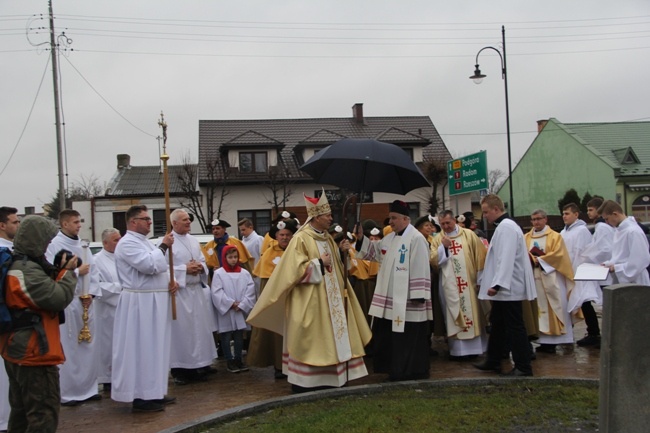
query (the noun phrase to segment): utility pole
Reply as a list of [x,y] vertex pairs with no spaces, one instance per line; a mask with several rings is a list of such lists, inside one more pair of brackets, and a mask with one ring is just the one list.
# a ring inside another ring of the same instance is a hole
[[52,4],[52,0],[49,0],[50,45],[51,51],[53,71],[54,104],[55,110],[55,121],[57,145],[58,177],[59,185],[58,189],[60,210],[66,209],[66,194],[64,178],[64,164],[62,138],[61,125],[59,88],[58,71],[58,60],[57,56],[58,52],[55,35],[53,11]]

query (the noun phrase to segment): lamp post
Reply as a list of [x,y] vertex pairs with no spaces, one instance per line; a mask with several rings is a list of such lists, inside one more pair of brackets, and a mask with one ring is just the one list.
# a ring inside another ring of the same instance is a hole
[[509,195],[509,210],[513,219],[515,215],[513,193],[512,170],[511,145],[509,111],[508,90],[508,86],[506,60],[505,27],[502,25],[502,52],[498,49],[491,46],[484,47],[478,51],[476,58],[474,75],[468,77],[473,80],[476,84],[480,84],[486,75],[482,74],[479,68],[478,58],[481,52],[485,50],[493,50],[498,54],[501,60],[502,74],[502,79],[504,80],[505,96],[506,119],[507,135],[508,169]]

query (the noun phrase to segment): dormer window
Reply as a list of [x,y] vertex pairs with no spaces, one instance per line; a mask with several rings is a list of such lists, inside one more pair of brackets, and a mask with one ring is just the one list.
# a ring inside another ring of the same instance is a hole
[[265,173],[268,171],[267,152],[239,152],[239,167],[240,173]]

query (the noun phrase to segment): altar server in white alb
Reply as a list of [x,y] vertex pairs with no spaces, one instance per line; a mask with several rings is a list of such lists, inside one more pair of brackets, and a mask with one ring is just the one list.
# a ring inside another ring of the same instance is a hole
[[527,333],[523,318],[522,301],[536,299],[536,289],[528,252],[521,228],[509,218],[502,200],[496,194],[487,194],[481,201],[482,212],[487,221],[494,224],[496,228],[489,246],[483,273],[479,281],[480,286],[479,299],[493,301],[490,316],[492,328],[489,337],[486,361],[474,366],[481,370],[501,372],[501,360],[509,342],[515,365],[506,375],[511,376],[532,376],[531,356]]
[[[579,218],[580,214],[579,207],[573,203],[569,203],[563,207],[562,215],[565,226],[560,234],[563,238],[571,260],[573,270],[574,274],[578,266],[585,262],[582,253],[592,241],[592,236],[584,221]],[[569,312],[574,315],[578,313],[584,303],[594,301],[601,304],[601,298],[600,287],[596,281],[576,281],[573,288],[570,292],[567,307]]]
[[120,232],[113,227],[102,231],[102,239],[103,249],[94,256],[95,264],[99,274],[99,285],[102,296],[95,301],[94,306],[96,310],[96,333],[95,338],[99,349],[98,358],[98,382],[104,385],[104,390],[108,390],[111,384],[113,331],[116,308],[122,288],[117,275],[114,253],[117,244],[121,238]]
[[[451,359],[468,359],[484,353],[487,349],[488,336],[486,330],[488,309],[478,299],[477,277],[483,270],[487,250],[484,244],[472,230],[460,227],[456,222],[453,211],[446,210],[439,214],[439,223],[443,232],[432,239],[431,246],[431,264],[435,269],[439,269],[440,283],[440,300],[446,326]],[[489,303],[484,304],[489,308]]]
[[111,399],[121,402],[132,402],[133,412],[150,412],[164,410],[165,405],[174,401],[174,397],[167,397],[171,338],[171,311],[170,292],[175,295],[179,284],[170,281],[165,253],[174,242],[174,236],[171,232],[165,235],[159,247],[154,246],[147,238],[152,224],[152,220],[145,205],[135,205],[126,211],[127,232],[116,247],[115,256],[119,279],[122,285],[122,292],[116,309],[113,346],[113,363]]
[[647,237],[633,216],[626,216],[619,204],[611,200],[607,200],[599,207],[599,212],[608,224],[615,228],[611,258],[602,264],[609,268],[614,284],[623,284],[630,283],[642,285],[650,285],[650,280],[647,269],[650,264],[650,255]]
[[[584,248],[580,254],[581,259],[586,263],[597,264],[602,264],[611,258],[612,252],[612,243],[614,235],[614,230],[600,215],[598,211],[604,200],[600,197],[595,197],[587,203],[587,214],[594,224],[594,231],[591,243]],[[593,346],[599,348],[601,335],[597,314],[590,300],[582,304],[581,309],[584,316],[587,327],[587,335],[575,343],[580,346]],[[602,288],[612,284],[612,278],[610,273],[606,279],[598,282],[600,289],[600,299],[595,303],[602,303]]]
[[196,381],[205,381],[211,365],[217,355],[212,333],[213,315],[212,304],[207,303],[204,291],[208,280],[208,271],[199,241],[189,234],[191,230],[191,221],[188,213],[182,209],[175,209],[170,216],[174,238],[173,258],[174,272],[174,277],[179,287],[176,297],[177,307],[177,320],[173,321],[171,338],[172,346],[170,361],[171,373],[176,384],[181,385]]
[[[97,374],[98,347],[95,337],[88,341],[78,342],[79,334],[84,325],[83,316],[84,305],[88,306],[88,326],[91,336],[96,335],[95,310],[92,304],[92,298],[101,296],[99,284],[99,274],[88,246],[83,247],[78,235],[81,228],[81,216],[76,210],[66,209],[59,214],[60,231],[47,248],[46,259],[53,263],[55,255],[62,250],[68,250],[82,260],[82,265],[75,271],[79,276],[75,292],[75,297],[65,310],[65,322],[61,326],[61,341],[67,361],[60,366],[61,401],[63,406],[74,406],[82,402],[90,400],[99,400]],[[80,299],[81,295],[90,295],[90,298]]]
[[[250,330],[250,326],[246,322],[246,318],[255,304],[256,296],[253,280],[251,274],[240,266],[237,247],[227,244],[222,251],[221,267],[214,272],[211,287],[212,301],[216,310],[222,349],[227,362],[227,371],[235,373],[249,370],[242,360],[243,346],[243,330]],[[231,338],[234,344],[234,355],[231,351],[230,346]]]
[[433,320],[429,255],[429,245],[424,237],[410,222],[408,203],[396,199],[389,207],[389,219],[392,232],[379,241],[371,241],[363,236],[362,228],[358,226],[357,235],[361,241],[357,244],[358,252],[355,258],[380,262],[380,266],[375,291],[369,313],[373,318],[374,372],[389,373],[389,380],[411,380],[428,378],[430,366],[429,354],[431,345],[429,327],[429,321]]

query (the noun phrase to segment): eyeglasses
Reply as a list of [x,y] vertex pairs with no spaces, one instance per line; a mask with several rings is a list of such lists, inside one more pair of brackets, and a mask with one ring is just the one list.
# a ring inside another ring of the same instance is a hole
[[151,222],[152,220],[152,218],[150,217],[135,217],[132,219],[137,220],[142,220],[147,222]]

